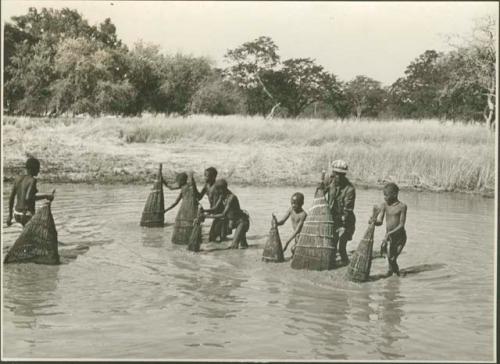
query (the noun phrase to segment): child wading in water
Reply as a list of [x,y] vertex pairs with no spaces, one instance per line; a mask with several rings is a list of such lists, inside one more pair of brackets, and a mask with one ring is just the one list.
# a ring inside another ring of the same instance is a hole
[[[54,200],[54,194],[55,190],[50,194],[38,194],[36,177],[40,170],[40,163],[38,159],[31,157],[26,162],[27,175],[18,176],[15,180],[9,200],[9,214],[6,222],[7,226],[11,226],[13,215],[16,222],[20,223],[24,227],[35,214],[35,203],[37,200],[46,199],[50,201]],[[16,205],[14,210],[14,203],[16,200]]]
[[294,254],[296,245],[297,245],[298,237],[302,229],[305,220],[307,216],[307,214],[302,207],[304,203],[304,196],[301,192],[297,192],[292,195],[291,200],[291,207],[286,214],[281,220],[277,220],[277,226],[283,225],[287,220],[290,216],[294,232],[287,241],[282,252],[286,251],[286,250],[291,241],[295,239],[295,243],[291,249],[292,255]]
[[172,187],[168,185],[166,181],[163,182],[165,186],[171,190],[180,189],[182,190],[172,205],[165,209],[165,213],[173,208],[182,200],[180,208],[176,217],[172,238],[172,243],[177,244],[188,244],[193,227],[193,222],[197,216],[198,206],[198,194],[193,176],[191,175],[188,182],[188,174],[183,172],[176,176],[177,187]]
[[380,207],[380,212],[375,222],[376,227],[382,225],[385,215],[386,217],[386,233],[381,245],[381,254],[386,254],[388,258],[389,269],[388,272],[388,276],[390,276],[394,273],[400,276],[399,268],[397,262],[397,258],[405,245],[407,238],[404,226],[406,221],[407,205],[398,200],[399,187],[393,183],[389,183],[383,188],[384,200]]
[[[198,196],[198,200],[201,200],[206,193],[210,206],[211,210],[215,207],[217,202],[220,197],[215,185],[217,175],[217,171],[214,167],[210,167],[205,170],[204,174],[205,178],[205,184]],[[215,242],[219,237],[221,241],[224,240],[227,234],[227,222],[223,219],[214,219],[210,228],[208,242]],[[222,213],[222,206],[220,206],[219,210],[215,211],[215,213]]]
[[[230,248],[237,249],[238,247],[247,248],[248,246],[246,235],[250,225],[249,220],[249,214],[241,209],[237,196],[229,190],[226,180],[221,179],[216,181],[215,185],[216,189],[220,196],[214,208],[207,209],[203,210],[205,217],[215,219],[226,219],[230,229],[236,229],[233,238],[233,242]],[[219,210],[223,211],[218,213]]]

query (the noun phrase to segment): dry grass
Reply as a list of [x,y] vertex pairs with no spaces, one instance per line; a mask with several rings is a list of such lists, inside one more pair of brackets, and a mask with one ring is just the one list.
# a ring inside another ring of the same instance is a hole
[[80,176],[69,180],[105,181],[109,180],[132,181],[150,180],[154,172],[154,162],[166,162],[172,171],[192,169],[199,175],[209,165],[215,165],[231,182],[274,185],[303,185],[315,183],[321,170],[327,166],[330,160],[341,158],[349,162],[351,179],[358,183],[371,186],[393,181],[401,185],[435,190],[484,192],[494,190],[495,178],[495,137],[478,125],[442,123],[435,120],[357,121],[267,119],[241,116],[211,117],[198,115],[184,118],[180,117],[148,116],[140,118],[120,118],[106,117],[95,119],[41,119],[4,117],[4,152],[7,171],[22,162],[28,151],[46,160],[50,171],[46,176],[55,180],[65,180],[70,175]]

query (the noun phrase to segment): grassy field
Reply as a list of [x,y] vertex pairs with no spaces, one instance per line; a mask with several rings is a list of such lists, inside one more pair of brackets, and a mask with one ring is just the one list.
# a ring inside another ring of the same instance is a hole
[[196,115],[188,117],[145,116],[141,118],[33,118],[5,117],[3,124],[4,179],[8,180],[21,171],[27,154],[32,154],[42,161],[41,179],[56,182],[151,182],[159,162],[163,162],[166,177],[173,178],[176,171],[193,170],[197,179],[201,181],[203,170],[212,165],[231,183],[265,185],[310,185],[316,183],[322,170],[334,159],[344,159],[350,164],[349,179],[361,186],[380,186],[389,181],[394,181],[403,187],[443,191],[468,191],[491,194],[495,187],[495,137],[479,125],[441,123],[435,120],[359,121],[354,120],[342,121],[307,119],[271,119],[239,116],[213,117]]

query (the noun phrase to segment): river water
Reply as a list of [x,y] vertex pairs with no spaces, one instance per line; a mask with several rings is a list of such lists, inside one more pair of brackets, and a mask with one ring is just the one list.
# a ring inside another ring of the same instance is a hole
[[[11,264],[3,267],[3,358],[202,359],[392,360],[494,360],[494,271],[496,253],[494,239],[494,200],[467,195],[401,192],[400,199],[408,205],[407,231],[408,241],[398,261],[405,277],[379,278],[387,269],[385,259],[374,259],[372,269],[373,281],[360,284],[345,281],[345,268],[324,272],[291,270],[290,263],[265,263],[260,260],[270,225],[271,212],[284,213],[295,188],[232,188],[252,217],[248,240],[251,248],[244,250],[213,250],[207,245],[201,253],[188,252],[185,247],[171,245],[170,240],[176,209],[166,215],[167,227],[153,229],[139,227],[140,216],[149,190],[148,186],[58,185],[52,209],[60,240],[61,265]],[[366,228],[372,205],[381,201],[382,191],[358,189],[356,202],[357,230],[347,249],[353,251]],[[4,255],[22,230],[18,224],[3,230]],[[313,188],[301,188],[306,197],[305,208],[311,207]],[[279,230],[283,241],[292,230],[288,223]],[[376,250],[383,235],[382,227],[376,230]],[[175,199],[175,191],[167,191],[166,205]],[[4,187],[4,214],[10,185]]]

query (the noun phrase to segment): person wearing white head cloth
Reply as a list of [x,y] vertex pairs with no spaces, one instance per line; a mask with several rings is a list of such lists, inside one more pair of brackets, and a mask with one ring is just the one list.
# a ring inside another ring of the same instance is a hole
[[348,166],[346,162],[342,160],[336,160],[331,163],[331,172],[330,181],[323,185],[325,195],[331,210],[334,222],[334,235],[335,243],[343,263],[348,265],[349,261],[346,250],[346,243],[351,240],[355,230],[355,220],[354,208],[356,195],[354,186],[346,177]]

